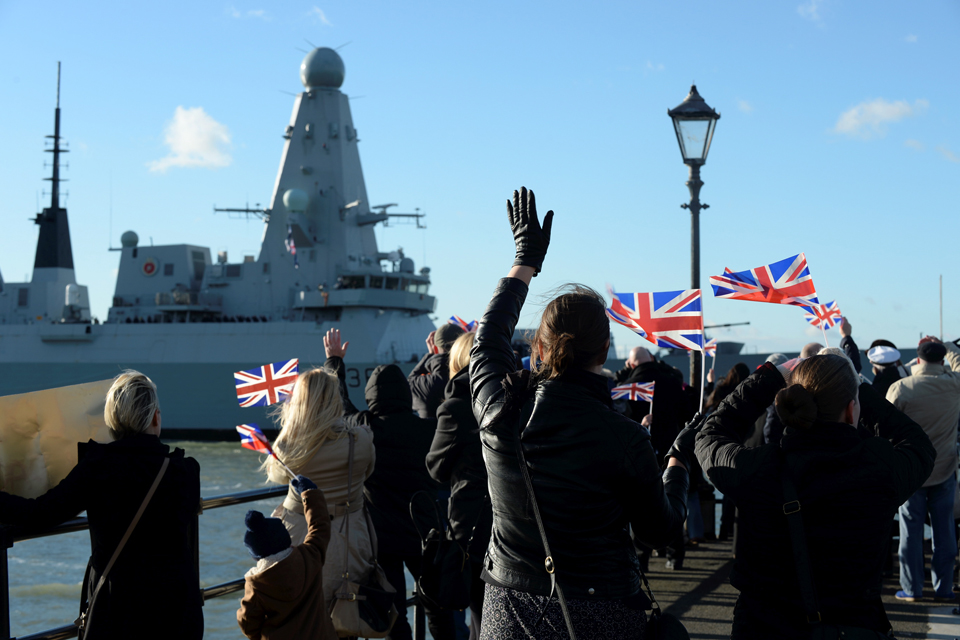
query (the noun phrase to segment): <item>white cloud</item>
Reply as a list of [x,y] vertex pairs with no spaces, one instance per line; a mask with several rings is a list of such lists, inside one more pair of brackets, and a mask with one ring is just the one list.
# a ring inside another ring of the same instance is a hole
[[905,42],[910,43],[915,43],[919,40],[917,36],[913,34],[908,34],[904,39]]
[[923,151],[924,147],[923,143],[915,139],[907,139],[904,144],[908,147],[914,149],[918,151]]
[[228,128],[211,117],[201,107],[187,108],[177,106],[174,116],[165,129],[164,140],[169,149],[169,154],[165,158],[147,163],[151,171],[164,172],[171,167],[203,167],[214,168],[227,166],[233,161],[229,152],[231,137]]
[[751,113],[754,111],[754,107],[746,100],[738,100],[738,109],[745,113]]
[[920,114],[926,109],[929,103],[924,99],[916,100],[912,105],[905,101],[890,102],[881,98],[861,103],[841,114],[834,128],[834,132],[864,139],[885,135],[886,124],[897,121]]
[[251,18],[258,19],[269,22],[273,19],[268,12],[262,9],[255,9],[243,11],[239,10],[235,7],[231,6],[227,11],[229,15],[235,19],[249,19]]
[[953,153],[950,149],[942,145],[935,148],[946,160],[955,163],[960,163],[960,157]]
[[308,10],[307,16],[313,17],[314,19],[318,21],[322,24],[328,26],[332,26],[332,24],[326,16],[324,11],[317,6],[313,6],[309,12]]
[[646,71],[651,72],[661,72],[665,70],[665,66],[661,63],[654,63],[648,60],[645,65]]
[[817,23],[821,23],[821,17],[819,13],[819,10],[823,0],[809,0],[806,2],[798,6],[797,9],[798,14],[802,17]]

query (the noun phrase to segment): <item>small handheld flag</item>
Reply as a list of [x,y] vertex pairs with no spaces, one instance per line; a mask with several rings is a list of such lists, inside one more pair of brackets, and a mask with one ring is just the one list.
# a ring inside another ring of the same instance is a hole
[[453,324],[460,327],[466,332],[476,331],[478,325],[478,321],[474,320],[468,323],[458,316],[455,315],[450,317],[448,321],[449,324]]
[[624,398],[633,401],[641,401],[652,402],[654,394],[655,381],[647,383],[633,383],[614,387],[611,391],[612,399],[620,399]]
[[611,305],[606,311],[610,319],[628,328],[655,345],[668,348],[692,350],[703,350],[703,320],[700,289],[647,293],[615,293]]
[[716,338],[711,338],[704,346],[704,355],[714,358],[716,357],[717,346],[717,342]]
[[295,269],[299,269],[299,265],[297,256],[297,252],[295,242],[293,235],[292,226],[288,224],[287,232],[288,231],[287,237],[284,242],[286,250],[293,256]]
[[829,329],[836,325],[840,324],[842,314],[836,302],[836,300],[823,305],[804,306],[805,316],[806,321],[814,326]]
[[813,281],[804,254],[800,253],[789,258],[753,269],[737,272],[725,269],[723,275],[709,277],[715,297],[802,306],[819,303]]
[[298,375],[298,358],[290,360],[264,365],[256,369],[235,372],[235,380],[239,405],[243,407],[260,406],[268,406],[281,401],[291,394]]
[[241,446],[248,449],[273,456],[292,478],[296,478],[296,474],[276,456],[267,438],[260,429],[256,423],[238,425],[236,429],[240,435],[241,439]]

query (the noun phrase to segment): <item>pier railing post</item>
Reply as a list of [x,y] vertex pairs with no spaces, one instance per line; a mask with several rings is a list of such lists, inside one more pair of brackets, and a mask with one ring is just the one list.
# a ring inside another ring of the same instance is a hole
[[13,545],[13,539],[9,532],[8,527],[0,527],[0,547],[2,547],[2,557],[0,557],[0,600],[0,639],[5,640],[10,640],[10,612],[9,589],[8,560],[7,552]]

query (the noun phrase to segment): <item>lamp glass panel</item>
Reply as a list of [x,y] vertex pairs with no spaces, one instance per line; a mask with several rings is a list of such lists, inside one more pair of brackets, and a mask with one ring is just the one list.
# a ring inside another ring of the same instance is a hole
[[702,120],[678,120],[680,138],[682,146],[681,150],[685,160],[705,160],[705,156],[708,143],[708,135],[710,127],[710,119]]

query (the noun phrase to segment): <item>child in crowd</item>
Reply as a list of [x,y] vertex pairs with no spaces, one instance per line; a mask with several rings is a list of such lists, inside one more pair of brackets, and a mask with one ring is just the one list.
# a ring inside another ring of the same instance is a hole
[[242,631],[250,640],[278,640],[285,639],[324,640],[338,637],[323,604],[322,571],[331,534],[330,519],[323,492],[307,477],[300,475],[290,485],[302,500],[308,531],[303,544],[292,548],[290,536],[280,519],[266,517],[258,511],[248,511],[245,518],[247,529],[243,542],[258,563],[245,574],[245,592],[236,616]]

